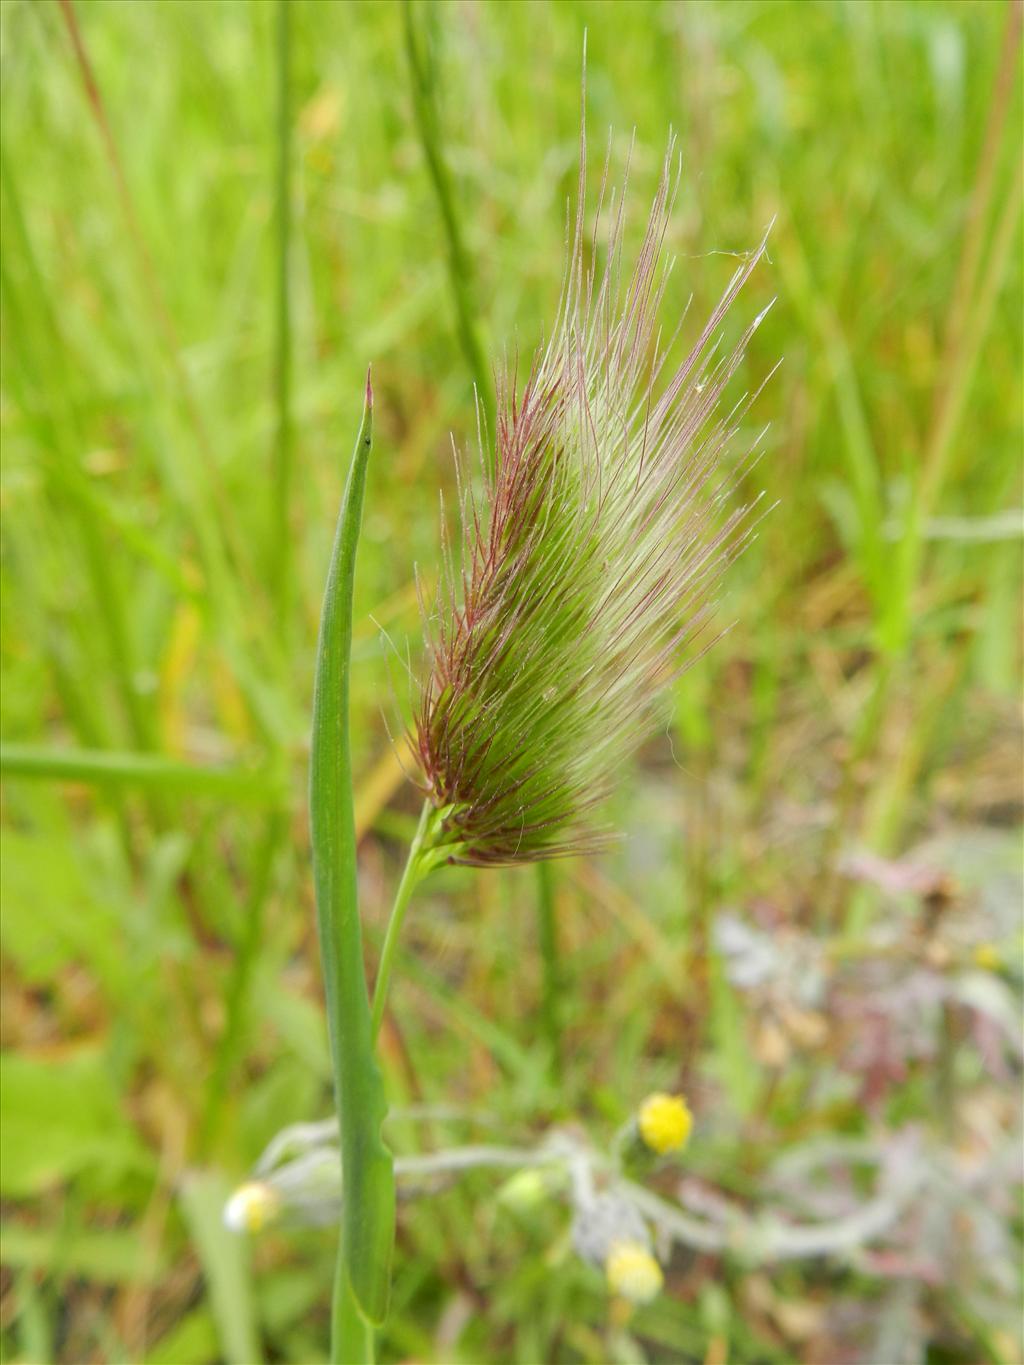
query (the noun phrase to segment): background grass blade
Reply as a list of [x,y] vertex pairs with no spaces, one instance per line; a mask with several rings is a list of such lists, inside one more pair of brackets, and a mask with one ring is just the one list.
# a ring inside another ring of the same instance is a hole
[[232,1071],[238,1060],[254,973],[258,962],[264,924],[266,904],[271,887],[275,855],[286,831],[286,820],[283,812],[276,810],[266,817],[263,835],[257,848],[251,876],[248,899],[243,912],[240,941],[235,956],[227,990],[225,1027],[219,1041],[212,1074],[209,1082],[199,1141],[200,1152],[206,1152],[214,1133]]
[[263,804],[272,803],[282,796],[281,784],[265,771],[189,764],[155,754],[120,751],[60,749],[11,743],[0,745],[0,772],[3,776],[56,781],[73,781],[99,786],[119,786],[180,792],[191,795],[209,795]]
[[248,1261],[249,1247],[225,1227],[221,1214],[232,1185],[219,1173],[213,1171],[191,1171],[182,1179],[180,1205],[201,1261],[223,1358],[230,1365],[259,1365],[263,1358],[256,1319]]
[[[430,58],[420,37],[411,0],[403,0],[402,9],[406,50],[417,128],[440,212],[446,242],[450,285],[455,311],[458,337],[472,377],[484,417],[485,439],[495,437],[493,386],[481,343],[473,296],[472,276],[469,255],[465,246],[459,211],[444,150],[436,99],[436,85]],[[489,447],[485,444],[485,456],[490,460]]]
[[275,585],[280,628],[287,635],[291,618],[292,579],[291,546],[292,542],[291,511],[292,457],[291,366],[292,353],[290,267],[291,210],[290,12],[291,0],[278,0],[276,24],[277,74],[276,255],[276,301],[274,378],[275,406],[274,474],[270,484],[273,497],[272,514]]

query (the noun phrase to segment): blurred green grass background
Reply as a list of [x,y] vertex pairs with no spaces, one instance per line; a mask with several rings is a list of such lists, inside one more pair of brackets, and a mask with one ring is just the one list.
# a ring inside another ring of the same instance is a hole
[[[276,4],[5,0],[0,9],[2,84],[3,798],[3,1350],[9,1360],[314,1361],[325,1355],[332,1238],[280,1231],[247,1248],[220,1229],[219,1202],[281,1125],[329,1113],[330,1076],[315,947],[305,800],[313,652],[323,578],[367,365],[373,363],[377,429],[358,570],[354,734],[364,911],[373,952],[417,805],[384,725],[408,706],[401,656],[420,649],[414,564],[429,584],[437,558],[438,490],[455,491],[449,437],[468,448],[476,426],[441,213],[417,128],[400,3],[290,3],[287,319],[281,326],[280,15]],[[769,256],[743,294],[734,325],[779,298],[749,350],[747,384],[785,358],[750,419],[771,425],[755,485],[780,503],[731,577],[723,617],[737,627],[678,684],[669,725],[624,780],[611,817],[631,838],[610,858],[556,869],[561,1067],[552,1067],[531,872],[444,872],[413,907],[384,1052],[393,1100],[465,1105],[507,1135],[570,1119],[607,1135],[652,1088],[681,1086],[698,1098],[697,1169],[749,1193],[767,1156],[806,1132],[859,1132],[857,1105],[815,1104],[813,1077],[833,1064],[827,1047],[770,1052],[707,949],[715,909],[769,903],[780,920],[852,940],[887,913],[876,891],[841,874],[850,848],[895,857],[939,827],[1020,823],[1021,314],[1019,9],[1000,3],[451,3],[414,6],[469,273],[470,306],[486,362],[538,345],[558,299],[567,201],[576,181],[582,36],[588,34],[589,193],[594,197],[609,128],[613,179],[620,179],[634,128],[628,209],[637,242],[671,126],[683,155],[665,323],[691,302],[692,336],[736,264],[774,217]],[[385,1360],[603,1361],[613,1349],[601,1287],[559,1256],[558,1215],[539,1229],[508,1222],[484,1177],[403,1212]],[[826,1360],[753,1309],[738,1270],[689,1266],[637,1327],[652,1360]],[[1014,1346],[952,1298],[938,1314],[928,1360],[1016,1359]],[[933,1123],[939,1101],[918,1079],[892,1097],[902,1116]],[[772,1291],[798,1302],[840,1292],[790,1267]],[[878,1285],[853,1275],[841,1291],[871,1304]]]

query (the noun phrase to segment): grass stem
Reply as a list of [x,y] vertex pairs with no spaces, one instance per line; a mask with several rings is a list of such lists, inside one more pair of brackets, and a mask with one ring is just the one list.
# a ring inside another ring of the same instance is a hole
[[362,1317],[350,1285],[344,1256],[340,1248],[335,1267],[335,1275],[332,1296],[331,1331],[331,1365],[375,1365],[375,1331]]
[[276,36],[277,80],[276,247],[275,395],[276,413],[272,516],[273,526],[274,579],[281,630],[286,630],[290,618],[291,570],[291,541],[290,510],[292,475],[291,350],[290,237],[291,233],[290,20],[291,0],[278,0]]
[[554,870],[550,862],[543,860],[537,864],[537,920],[542,969],[541,1019],[549,1048],[552,1079],[557,1082],[562,1075],[561,1021],[559,1003],[562,986],[554,891]]
[[417,37],[411,0],[403,0],[404,33],[412,87],[414,113],[422,147],[440,211],[447,247],[449,274],[456,317],[458,339],[475,385],[484,423],[484,448],[486,460],[491,461],[489,437],[493,439],[495,409],[493,388],[479,336],[472,295],[472,274],[442,141],[435,95],[435,84],[427,57],[422,51]]
[[378,1036],[382,1021],[395,957],[406,910],[413,891],[428,869],[423,858],[429,849],[430,819],[433,807],[425,800],[416,832],[410,846],[408,857],[396,893],[382,948],[373,998],[372,1027],[374,1039]]

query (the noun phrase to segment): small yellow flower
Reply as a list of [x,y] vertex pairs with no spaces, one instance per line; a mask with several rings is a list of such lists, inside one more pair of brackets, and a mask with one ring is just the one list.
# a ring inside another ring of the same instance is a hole
[[997,946],[990,942],[983,942],[976,945],[973,951],[973,961],[979,967],[988,971],[998,971],[1002,966],[1002,958]]
[[645,1099],[638,1112],[638,1128],[643,1142],[656,1153],[664,1154],[681,1149],[686,1143],[693,1127],[693,1116],[684,1098],[680,1095],[654,1093]]
[[634,1303],[643,1304],[652,1300],[663,1287],[663,1275],[657,1260],[645,1247],[636,1242],[624,1241],[613,1244],[606,1259],[605,1268],[608,1285],[612,1292]]
[[268,1184],[261,1182],[247,1182],[234,1191],[224,1208],[224,1223],[230,1230],[237,1232],[257,1233],[274,1220],[280,1210],[281,1202],[279,1194]]

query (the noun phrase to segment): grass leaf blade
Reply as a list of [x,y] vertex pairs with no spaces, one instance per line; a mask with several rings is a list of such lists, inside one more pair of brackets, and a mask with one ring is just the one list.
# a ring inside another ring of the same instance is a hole
[[341,1131],[344,1201],[342,1220],[343,1260],[335,1290],[336,1305],[345,1291],[345,1273],[360,1311],[370,1323],[380,1324],[386,1313],[394,1223],[394,1181],[391,1155],[379,1136],[387,1106],[381,1076],[375,1061],[357,901],[356,852],[348,721],[354,568],[368,460],[371,447],[372,393],[368,380],[366,404],[340,512],[321,618],[314,697],[311,769],[311,831],[318,920]]
[[246,1244],[224,1225],[221,1213],[230,1192],[230,1185],[221,1173],[213,1170],[195,1170],[187,1173],[182,1182],[180,1194],[181,1209],[202,1266],[223,1358],[230,1365],[259,1365],[263,1358],[260,1341]]

